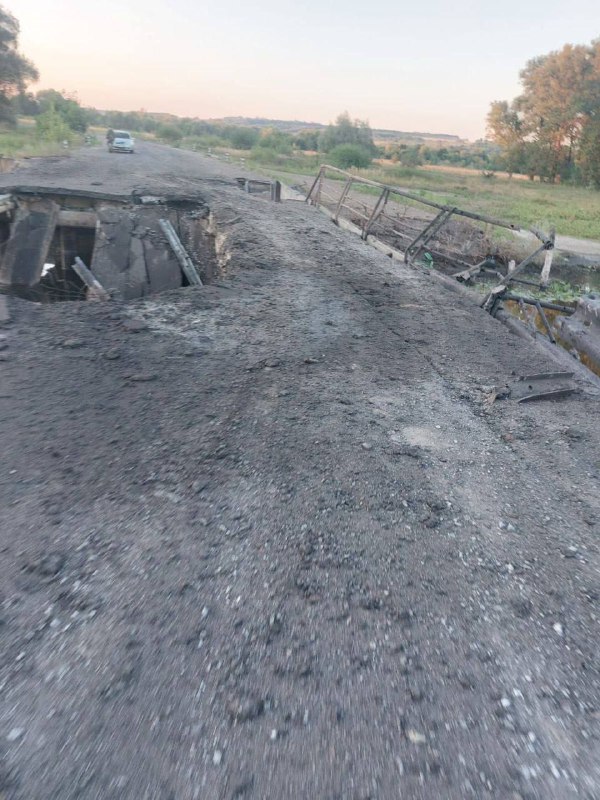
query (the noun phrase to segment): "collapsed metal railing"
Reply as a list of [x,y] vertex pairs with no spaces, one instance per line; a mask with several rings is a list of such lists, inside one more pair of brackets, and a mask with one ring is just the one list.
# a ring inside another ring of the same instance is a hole
[[[459,268],[459,272],[451,272],[452,277],[465,284],[485,275],[497,276],[498,283],[485,297],[481,305],[493,315],[499,310],[502,300],[516,301],[522,309],[526,305],[533,306],[539,314],[544,330],[552,342],[554,338],[543,308],[558,310],[557,305],[510,292],[516,283],[545,288],[549,281],[555,242],[555,230],[546,232],[536,227],[527,227],[438,202],[402,188],[373,181],[323,163],[307,195],[306,203],[324,208],[338,225],[342,217],[352,223],[365,241],[375,240],[389,246],[391,252],[409,264],[416,263],[422,255],[426,264],[433,265],[434,257],[446,267]],[[524,235],[531,234],[537,241],[537,247],[518,262],[509,260],[506,275],[500,272],[500,264],[493,252],[489,237],[474,222]],[[527,280],[522,273],[544,253],[544,261],[538,280]],[[564,313],[573,313],[573,308],[559,306]],[[351,193],[354,187],[359,188],[360,198]],[[365,198],[369,193],[374,199],[369,203]]]

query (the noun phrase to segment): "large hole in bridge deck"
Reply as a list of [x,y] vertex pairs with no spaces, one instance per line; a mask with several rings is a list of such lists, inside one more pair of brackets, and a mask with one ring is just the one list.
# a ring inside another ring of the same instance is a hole
[[87,286],[73,268],[76,256],[80,258],[86,265],[92,262],[95,240],[95,229],[58,226],[55,231],[46,259],[38,285],[31,288],[32,298],[45,302],[53,302],[67,300],[85,300],[87,296]]
[[134,197],[131,202],[111,200],[93,195],[43,192],[31,190],[31,195],[19,189],[5,204],[0,214],[0,291],[39,302],[113,298],[128,300],[211,281],[216,273],[217,263],[214,235],[211,228],[208,208],[201,200],[187,198]]

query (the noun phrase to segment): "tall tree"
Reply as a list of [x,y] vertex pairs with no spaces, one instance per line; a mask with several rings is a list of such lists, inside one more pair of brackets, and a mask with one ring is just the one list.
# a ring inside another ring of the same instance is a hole
[[0,122],[14,122],[14,113],[10,103],[11,97],[24,90],[28,82],[37,80],[39,74],[33,63],[18,52],[18,39],[20,28],[17,19],[1,5],[0,7]]
[[520,75],[524,90],[522,95],[517,100],[517,107],[521,110],[525,124],[533,133],[541,149],[547,152],[548,177],[553,181],[560,172],[561,166],[570,168],[583,123],[581,101],[591,68],[589,47],[566,44],[562,50],[530,60]]
[[56,111],[71,130],[82,133],[86,131],[88,126],[88,116],[86,110],[82,108],[75,95],[70,95],[63,91],[61,92],[51,89],[39,91],[35,97],[42,113],[52,110]]
[[528,161],[527,170],[551,181],[560,176],[571,177],[575,174],[586,129],[586,141],[590,140],[590,123],[600,115],[600,39],[589,46],[567,44],[560,50],[530,60],[520,74],[523,91],[511,104],[494,102],[488,115],[488,130],[491,136],[502,148],[505,158],[510,161],[521,145],[524,158]]
[[329,125],[321,135],[319,144],[322,151],[329,152],[335,147],[342,144],[349,144],[358,145],[368,151],[369,155],[373,155],[375,151],[372,132],[368,122],[359,120],[352,120],[347,112],[344,112],[337,117],[334,125]]
[[490,136],[502,149],[505,169],[511,175],[522,165],[526,130],[525,125],[514,105],[504,101],[495,101],[491,105],[487,118],[487,129]]

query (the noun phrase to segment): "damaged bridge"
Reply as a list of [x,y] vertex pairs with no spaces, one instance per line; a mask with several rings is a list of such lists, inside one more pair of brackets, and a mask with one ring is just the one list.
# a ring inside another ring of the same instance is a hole
[[126,196],[76,190],[19,186],[12,188],[0,197],[0,291],[8,291],[33,299],[52,301],[65,299],[76,300],[97,297],[99,292],[124,300],[128,300],[211,280],[215,264],[215,249],[209,209],[203,199],[197,196],[172,195],[164,197],[134,193]]

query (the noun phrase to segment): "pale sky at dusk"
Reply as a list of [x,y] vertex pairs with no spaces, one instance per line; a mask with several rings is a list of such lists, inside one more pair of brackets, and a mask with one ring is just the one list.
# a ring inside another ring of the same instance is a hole
[[343,109],[377,128],[453,133],[472,139],[484,135],[485,117],[491,100],[512,98],[519,92],[518,73],[528,59],[560,47],[568,42],[585,44],[600,36],[600,0],[506,0],[498,2],[464,0],[419,2],[336,0],[263,0],[202,3],[189,0],[27,0],[0,0],[21,22],[20,50],[37,64],[42,80],[31,89],[53,88],[76,92],[84,105],[125,110],[168,111],[179,115],[205,118],[240,115],[330,123]]

